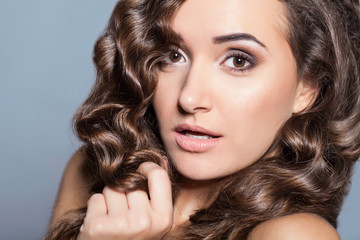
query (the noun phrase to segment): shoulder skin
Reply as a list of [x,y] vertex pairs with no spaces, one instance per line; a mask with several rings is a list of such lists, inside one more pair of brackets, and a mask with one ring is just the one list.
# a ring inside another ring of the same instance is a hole
[[84,207],[87,205],[87,202],[90,197],[89,191],[90,187],[87,180],[82,171],[82,165],[85,159],[85,155],[82,148],[75,153],[69,161],[65,170],[63,174],[61,185],[60,185],[50,224],[53,224],[62,216],[68,211]]
[[248,240],[341,240],[337,232],[328,222],[321,218],[315,215],[307,213],[300,213],[277,218],[267,221],[259,225],[253,229],[248,238]]

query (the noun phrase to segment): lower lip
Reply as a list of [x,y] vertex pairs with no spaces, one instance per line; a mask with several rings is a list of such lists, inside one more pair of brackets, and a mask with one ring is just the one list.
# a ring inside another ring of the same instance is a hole
[[222,138],[222,137],[213,138],[207,139],[200,139],[192,138],[178,132],[175,132],[175,139],[180,148],[187,151],[199,153],[205,152],[213,148],[219,143]]

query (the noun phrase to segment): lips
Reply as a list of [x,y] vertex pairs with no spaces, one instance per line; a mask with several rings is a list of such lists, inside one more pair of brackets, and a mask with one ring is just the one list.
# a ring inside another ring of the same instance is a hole
[[195,152],[200,153],[205,152],[213,148],[221,141],[222,137],[221,135],[217,134],[199,126],[195,126],[186,124],[179,124],[175,129],[175,140],[179,147],[186,151]]

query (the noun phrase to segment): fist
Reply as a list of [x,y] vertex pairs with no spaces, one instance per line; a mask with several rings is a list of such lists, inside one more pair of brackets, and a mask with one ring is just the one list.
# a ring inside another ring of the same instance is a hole
[[92,240],[97,239],[106,240],[110,240],[114,239],[121,240],[161,239],[171,228],[173,221],[173,211],[171,191],[171,184],[167,172],[156,164],[151,162],[146,162],[141,164],[138,170],[148,181],[148,185],[150,200],[146,192],[140,190],[131,192],[121,192],[106,186],[101,194],[95,194],[89,199],[88,203],[86,216],[77,239],[80,240]]

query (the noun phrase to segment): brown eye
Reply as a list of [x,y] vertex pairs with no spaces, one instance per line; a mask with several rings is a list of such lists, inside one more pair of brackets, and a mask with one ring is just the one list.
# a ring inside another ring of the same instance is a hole
[[179,52],[175,51],[171,51],[169,55],[169,60],[174,63],[180,62],[182,58],[182,56]]
[[249,57],[245,56],[242,55],[244,54],[235,54],[237,55],[228,56],[222,63],[222,65],[227,67],[231,69],[229,70],[236,71],[243,71],[248,70],[253,67],[256,63],[256,61]]
[[236,68],[240,68],[245,66],[246,64],[246,60],[242,58],[238,57],[234,57],[233,59],[233,63]]

